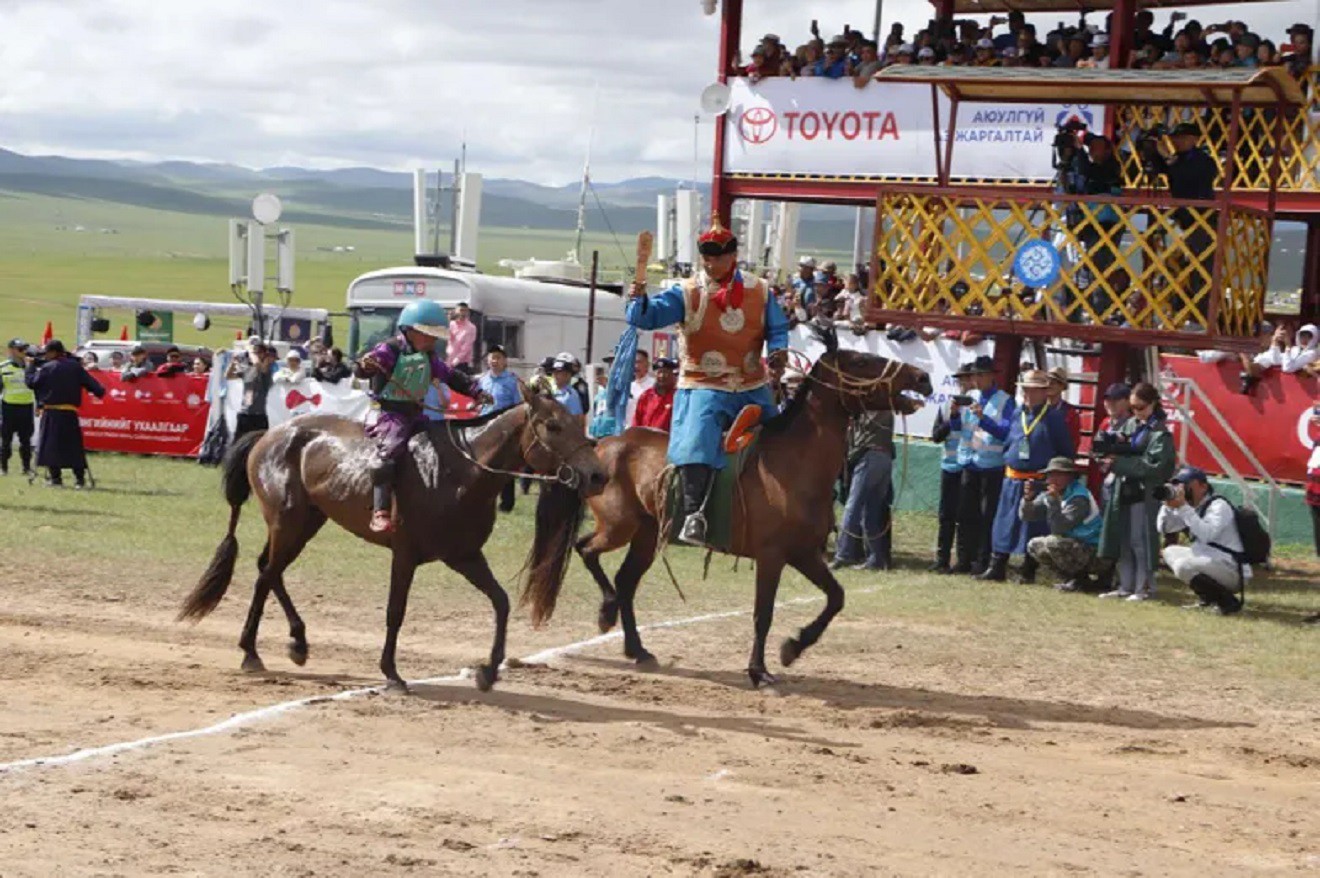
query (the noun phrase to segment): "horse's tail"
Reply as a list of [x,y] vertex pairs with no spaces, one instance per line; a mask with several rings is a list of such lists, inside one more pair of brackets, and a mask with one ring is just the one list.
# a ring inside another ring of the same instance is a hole
[[176,621],[189,620],[198,621],[215,609],[223,598],[232,579],[238,554],[237,527],[243,504],[250,498],[251,488],[247,473],[247,465],[253,446],[264,434],[264,430],[244,434],[231,448],[222,463],[222,491],[231,509],[227,533],[218,546],[210,563],[196,586],[184,601]]
[[584,516],[585,508],[582,498],[577,491],[556,483],[544,483],[541,488],[536,510],[534,540],[526,562],[527,578],[519,605],[530,605],[533,625],[539,627],[552,617],[571,555],[571,551]]

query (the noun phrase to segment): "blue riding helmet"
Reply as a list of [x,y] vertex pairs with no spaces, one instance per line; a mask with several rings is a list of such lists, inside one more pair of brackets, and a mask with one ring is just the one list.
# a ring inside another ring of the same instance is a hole
[[444,308],[436,302],[429,300],[411,302],[402,310],[398,322],[399,329],[411,328],[426,335],[439,338],[447,335],[447,320]]

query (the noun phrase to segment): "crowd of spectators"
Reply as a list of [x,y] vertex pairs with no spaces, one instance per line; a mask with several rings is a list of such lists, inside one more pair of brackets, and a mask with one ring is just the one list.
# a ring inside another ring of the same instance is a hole
[[[860,31],[848,29],[826,41],[813,20],[810,39],[790,50],[778,34],[766,34],[753,50],[749,62],[739,61],[733,73],[756,80],[777,76],[850,79],[861,89],[882,69],[896,65],[1085,68],[1111,68],[1109,16],[1100,25],[1087,23],[1085,15],[1073,26],[1061,21],[1044,35],[1018,11],[1004,17],[993,16],[985,23],[963,18],[945,25],[933,19],[909,38],[902,22],[893,24],[887,37],[879,45]],[[1205,25],[1181,11],[1173,12],[1162,30],[1155,30],[1155,14],[1148,9],[1137,12],[1134,40],[1124,67],[1143,69],[1183,69],[1285,66],[1299,79],[1311,64],[1313,29],[1302,22],[1291,26],[1280,44],[1253,32],[1245,22],[1234,20]]]

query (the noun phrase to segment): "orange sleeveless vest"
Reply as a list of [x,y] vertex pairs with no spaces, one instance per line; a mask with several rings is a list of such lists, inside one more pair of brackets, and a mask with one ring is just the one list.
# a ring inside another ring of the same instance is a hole
[[710,302],[710,295],[696,279],[689,279],[682,284],[685,308],[685,317],[679,342],[680,372],[678,387],[685,389],[707,388],[735,392],[751,390],[764,385],[768,379],[761,357],[765,335],[765,314],[769,287],[763,279],[746,279],[742,307],[722,312]]

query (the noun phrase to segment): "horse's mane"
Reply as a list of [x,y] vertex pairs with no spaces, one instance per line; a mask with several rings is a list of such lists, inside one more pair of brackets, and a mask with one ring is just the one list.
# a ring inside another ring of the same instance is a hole
[[[762,425],[763,434],[772,435],[784,432],[806,408],[815,382],[813,379],[819,367],[819,358],[803,379],[798,389],[785,409]],[[838,339],[833,324],[814,320],[809,326],[817,340],[823,344],[827,354],[838,352]]]

